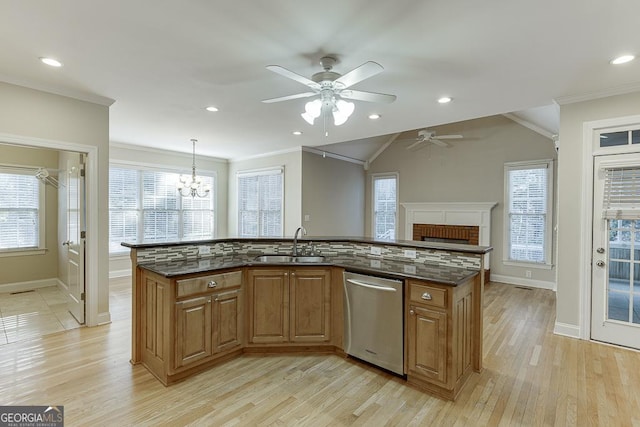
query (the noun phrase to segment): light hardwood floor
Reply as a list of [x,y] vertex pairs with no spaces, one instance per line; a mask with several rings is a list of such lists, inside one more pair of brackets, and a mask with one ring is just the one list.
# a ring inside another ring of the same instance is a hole
[[288,425],[337,426],[343,425],[508,426],[528,425],[623,426],[640,425],[640,353],[609,346],[552,335],[555,316],[555,297],[553,291],[529,290],[496,283],[487,284],[485,298],[484,371],[471,377],[456,402],[443,401],[406,385],[402,380],[373,368],[334,355],[245,355],[168,388],[164,387],[141,366],[130,366],[130,292],[127,280],[112,281],[111,300],[114,323],[101,327],[76,329],[33,340],[4,345],[0,354],[0,405],[64,405],[66,426],[125,426]]

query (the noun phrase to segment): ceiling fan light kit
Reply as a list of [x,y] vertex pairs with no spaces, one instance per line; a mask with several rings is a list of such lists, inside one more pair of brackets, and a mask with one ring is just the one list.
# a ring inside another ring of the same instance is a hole
[[269,65],[267,69],[305,85],[313,91],[263,100],[266,103],[270,103],[315,96],[319,97],[305,104],[305,111],[300,115],[308,124],[313,125],[316,118],[323,116],[325,124],[327,118],[331,113],[335,127],[345,123],[355,110],[355,104],[344,99],[350,99],[371,102],[381,102],[390,103],[397,99],[395,95],[352,90],[347,88],[365,79],[373,76],[383,71],[383,67],[375,62],[369,61],[343,75],[331,70],[337,60],[329,56],[325,56],[319,60],[324,70],[315,74],[309,79],[277,65]]

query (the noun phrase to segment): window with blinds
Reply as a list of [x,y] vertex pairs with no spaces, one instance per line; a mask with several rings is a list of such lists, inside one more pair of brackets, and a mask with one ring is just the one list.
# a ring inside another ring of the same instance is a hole
[[389,240],[396,238],[397,202],[397,184],[398,178],[397,174],[373,175],[373,193],[372,197],[373,203],[373,234],[376,239]]
[[238,173],[237,177],[238,223],[238,237],[283,237],[283,168],[278,168],[263,171],[247,172]]
[[44,249],[44,185],[33,174],[23,173],[6,169],[0,169],[0,210],[0,252],[8,252],[14,250],[37,249]]
[[203,184],[208,184],[212,190],[203,198],[181,197],[177,190],[179,174],[160,170],[135,169],[118,167],[111,167],[109,183],[109,208],[110,212],[109,227],[110,234],[109,241],[110,253],[127,251],[119,244],[124,241],[138,241],[149,242],[205,239],[214,238],[214,176],[201,176]]
[[621,167],[617,168],[610,168],[604,169],[604,179],[603,218],[610,219],[640,219],[640,167]]
[[551,234],[551,220],[553,169],[553,164],[550,160],[542,162],[511,163],[505,164],[505,204],[507,212],[506,243],[506,261],[545,264],[550,264]]

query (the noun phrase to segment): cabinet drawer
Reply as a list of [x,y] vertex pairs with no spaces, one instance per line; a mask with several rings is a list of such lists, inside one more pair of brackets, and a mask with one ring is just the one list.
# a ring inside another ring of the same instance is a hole
[[196,277],[188,279],[177,280],[177,298],[209,292],[240,286],[242,282],[242,271],[235,271],[237,272],[232,272]]
[[411,281],[409,287],[410,297],[410,301],[435,307],[446,308],[447,304],[447,290],[440,288],[412,282]]

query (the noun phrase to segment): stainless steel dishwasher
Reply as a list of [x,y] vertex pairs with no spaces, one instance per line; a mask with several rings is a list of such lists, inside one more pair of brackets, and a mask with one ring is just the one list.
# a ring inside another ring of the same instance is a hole
[[399,280],[394,280],[348,272],[344,272],[344,344],[346,353],[398,374],[404,375],[403,312],[403,282]]

